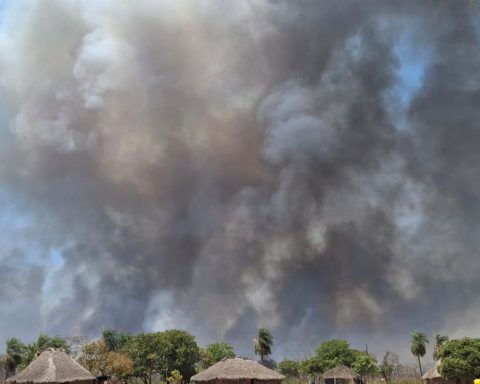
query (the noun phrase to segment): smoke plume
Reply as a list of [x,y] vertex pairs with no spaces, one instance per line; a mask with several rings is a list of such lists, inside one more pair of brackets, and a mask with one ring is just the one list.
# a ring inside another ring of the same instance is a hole
[[104,326],[134,332],[175,327],[191,330],[201,344],[221,339],[231,342],[241,355],[252,355],[252,340],[259,325],[273,329],[275,357],[302,357],[317,342],[334,336],[347,338],[358,348],[367,343],[378,355],[387,350],[407,351],[410,331],[419,328],[430,334],[440,331],[453,335],[478,334],[480,217],[480,7],[476,1],[273,1],[145,1],[139,2],[52,0],[35,2],[11,1],[4,4],[0,18],[0,240],[0,335],[31,339],[41,331],[65,336],[98,334]]

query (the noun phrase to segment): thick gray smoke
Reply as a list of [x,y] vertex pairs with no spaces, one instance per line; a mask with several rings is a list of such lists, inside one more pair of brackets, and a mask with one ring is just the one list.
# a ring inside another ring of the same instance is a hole
[[334,336],[349,338],[357,348],[367,343],[379,355],[386,350],[407,351],[410,331],[417,328],[430,333],[441,331],[454,336],[479,334],[480,244],[480,8],[477,1],[229,1],[144,1],[140,2],[51,0],[38,2],[12,0],[3,6],[0,24],[0,226],[0,337],[17,336],[28,340],[41,331],[65,336],[98,334],[104,326],[131,331],[187,328],[203,343],[223,339],[232,342],[240,354],[249,355],[257,326],[271,327],[275,337],[275,357],[301,357],[317,342]]

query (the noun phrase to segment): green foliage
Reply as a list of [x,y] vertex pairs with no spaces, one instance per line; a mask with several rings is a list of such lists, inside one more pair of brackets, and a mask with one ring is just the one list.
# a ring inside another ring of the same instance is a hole
[[436,362],[439,359],[442,348],[445,343],[449,340],[448,336],[439,334],[436,334],[436,342],[433,353],[433,358]]
[[323,372],[322,367],[319,361],[314,357],[307,359],[300,362],[299,373],[305,375],[315,375]]
[[464,360],[457,358],[452,357],[442,361],[441,365],[440,372],[442,376],[448,379],[463,378],[473,378],[477,375],[473,375],[472,370],[468,363]]
[[54,336],[52,337],[45,334],[40,334],[36,342],[26,345],[24,357],[21,364],[19,366],[20,370],[24,368],[28,365],[40,354],[45,350],[49,348],[63,349],[67,353],[69,353],[69,348],[67,342],[62,337],[58,336]]
[[332,339],[322,343],[316,348],[314,356],[299,363],[299,374],[317,375],[335,367],[342,365],[352,368],[354,363],[356,364],[355,368],[361,375],[373,374],[376,370],[376,362],[375,358],[363,352],[351,348],[349,343],[343,339]]
[[254,344],[254,351],[256,355],[260,355],[262,362],[265,358],[265,357],[271,354],[273,343],[273,337],[270,330],[266,328],[258,328],[258,335],[256,339],[255,337]]
[[163,332],[169,346],[167,355],[168,363],[168,371],[170,372],[175,369],[179,370],[183,377],[188,381],[195,372],[195,365],[200,359],[200,350],[197,344],[194,336],[183,330],[176,330],[174,329]]
[[231,358],[235,357],[235,353],[233,347],[229,344],[225,342],[216,342],[208,345],[200,350],[200,362],[199,366],[200,370],[205,369],[220,361],[225,358]]
[[165,357],[168,352],[168,346],[163,333],[157,332],[159,333],[142,333],[132,337],[126,345],[125,345],[123,350],[133,363],[133,375],[141,380],[146,384],[151,384],[153,375],[160,373],[165,372],[166,362]]
[[314,359],[317,361],[317,365],[321,368],[320,372],[324,372],[337,366],[343,365],[349,367],[350,367],[355,360],[358,351],[351,349],[349,343],[343,339],[332,339],[323,343],[316,348]]
[[130,337],[128,342],[124,348],[125,352],[133,362],[134,368],[133,375],[139,378],[146,384],[151,384],[153,375],[158,374],[164,377],[174,370],[178,370],[187,381],[195,372],[195,364],[199,361],[200,353],[194,337],[187,332],[182,330],[169,330],[164,332],[150,333],[143,333],[136,336]]
[[25,345],[19,340],[15,338],[10,338],[6,340],[6,350],[4,360],[4,364],[7,377],[14,375],[17,367],[21,365],[25,357],[26,349]]
[[171,384],[181,384],[183,379],[183,377],[179,371],[178,370],[174,370],[171,372],[171,376],[167,378],[168,383]]
[[421,365],[420,358],[424,356],[426,352],[426,344],[429,343],[429,342],[425,334],[417,330],[411,333],[412,338],[411,343],[411,350],[412,354],[418,358],[419,369],[420,371],[420,375],[422,375],[422,369]]
[[422,357],[425,355],[426,351],[426,344],[429,343],[429,342],[425,334],[419,331],[415,331],[411,333],[412,338],[411,345],[411,351],[414,356],[418,356]]
[[375,357],[365,352],[361,352],[357,354],[351,366],[352,369],[362,376],[375,375],[377,372],[377,362]]
[[465,379],[472,380],[477,377],[480,377],[480,339],[467,338],[451,340],[445,343],[442,348],[440,353],[441,363],[439,371],[442,376],[447,379]]
[[102,339],[105,343],[109,351],[115,352],[119,351],[126,345],[129,340],[131,336],[130,334],[117,331],[113,329],[105,329],[102,333]]
[[301,365],[300,362],[293,360],[285,359],[279,363],[278,368],[281,374],[282,373],[284,376],[289,377],[298,377],[300,373],[300,369]]

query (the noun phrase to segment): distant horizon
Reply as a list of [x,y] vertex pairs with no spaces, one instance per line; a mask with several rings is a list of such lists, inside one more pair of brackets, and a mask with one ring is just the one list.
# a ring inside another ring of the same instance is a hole
[[[380,363],[387,352],[393,352],[399,356],[401,364],[411,366],[416,369],[418,369],[416,359],[413,355],[401,355],[400,352],[393,349],[388,349],[379,354],[372,352],[371,345],[368,348],[368,353],[373,354],[379,363]],[[285,359],[299,360],[303,360],[314,355],[315,349],[320,343],[332,339],[326,339],[321,341],[313,347],[311,353],[293,356],[286,356],[288,355],[278,356],[275,352],[275,334],[274,337],[274,343],[271,358],[277,363]],[[426,369],[423,371],[425,372],[433,366],[435,362],[432,357],[434,344],[434,335],[429,336],[429,343],[427,347],[427,352],[422,359]],[[86,341],[90,342],[101,339],[101,330],[97,335],[89,336],[83,335],[67,336],[59,334],[49,334],[49,336],[59,336],[63,338],[69,343],[71,339],[80,338],[86,338]],[[246,358],[257,361],[261,358],[255,355],[253,345],[253,337],[252,340],[251,353],[238,353],[237,349],[234,344],[230,343],[233,347],[236,353],[236,357]],[[224,341],[229,342],[225,340],[213,340],[203,343],[198,343],[198,338],[193,332],[192,334],[197,340],[198,346],[202,348],[209,344]],[[36,336],[30,340],[24,340],[17,335],[11,335],[6,338],[14,337],[27,344],[35,342]],[[362,347],[350,344],[352,348],[363,351],[366,351],[367,344]],[[0,354],[5,351],[5,343],[0,344]],[[162,330],[142,331],[143,332],[161,332],[168,329],[160,329]],[[349,340],[338,336],[337,339],[346,339],[349,343]],[[466,335],[462,337],[475,337],[473,336]],[[182,329],[190,333],[191,333],[188,329]],[[122,332],[129,332],[122,330],[116,330]],[[407,338],[409,344],[411,340]],[[108,330],[108,327],[103,328]]]

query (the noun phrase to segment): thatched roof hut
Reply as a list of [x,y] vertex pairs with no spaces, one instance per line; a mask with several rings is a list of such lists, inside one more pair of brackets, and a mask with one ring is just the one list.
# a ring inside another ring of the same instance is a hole
[[198,383],[225,384],[253,384],[257,383],[266,384],[279,384],[286,378],[277,372],[266,367],[254,361],[242,358],[232,358],[230,359],[225,359],[217,363],[205,370],[192,377],[191,381]]
[[324,384],[355,384],[361,382],[361,376],[357,373],[351,369],[345,366],[339,366],[325,372],[322,376]]
[[96,382],[96,378],[88,371],[61,350],[55,349],[48,349],[43,352],[35,359],[22,371],[16,375],[8,379],[6,383],[13,384],[31,384],[35,383],[50,384],[72,383],[93,384]]
[[439,364],[440,366],[440,361],[437,361],[432,368],[425,373],[422,377],[422,382],[425,384],[431,384],[435,383],[439,384],[441,383],[446,384],[447,382],[440,374],[438,370]]
[[431,369],[426,372],[422,377],[422,383],[425,384],[470,384],[471,381],[463,379],[452,380],[448,380],[442,377],[438,369],[441,363],[441,360],[437,360]]

